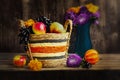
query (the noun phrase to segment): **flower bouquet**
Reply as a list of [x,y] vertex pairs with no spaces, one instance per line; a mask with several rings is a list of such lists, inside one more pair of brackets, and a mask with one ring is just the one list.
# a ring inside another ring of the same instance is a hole
[[76,35],[77,33],[76,38],[76,45],[75,52],[81,56],[82,57],[84,57],[85,50],[86,52],[87,50],[92,48],[92,45],[90,37],[90,25],[93,24],[99,24],[99,21],[98,20],[100,16],[99,7],[91,3],[88,4],[76,7],[72,7],[67,10],[65,14],[65,20],[70,19],[73,21],[73,26],[77,27],[76,28]]

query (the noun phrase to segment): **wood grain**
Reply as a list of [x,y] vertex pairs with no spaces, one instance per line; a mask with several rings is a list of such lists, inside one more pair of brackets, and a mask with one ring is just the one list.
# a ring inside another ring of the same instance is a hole
[[[119,63],[120,59],[120,54],[116,54],[112,53],[113,54],[100,54],[100,58],[99,62],[92,66],[93,67],[88,70],[91,70],[120,70],[120,61]],[[0,70],[9,70],[7,71],[11,70],[20,71],[18,70],[22,71],[20,70],[25,71],[23,70],[28,71],[29,71],[28,67],[26,66],[22,68],[15,67],[12,62],[13,62],[13,58],[15,55],[19,55],[17,54],[19,53],[10,54],[11,53],[0,53]],[[42,71],[58,70],[87,70],[87,69],[81,67],[81,66],[77,68],[72,68],[68,67],[64,66],[66,67],[62,67],[50,68],[42,68]],[[28,55],[25,53],[20,53],[19,54],[23,55]],[[29,59],[27,59],[27,64],[29,61]]]
[[[18,25],[17,20],[20,19],[26,19],[24,20],[31,18],[35,19],[41,15],[43,15],[50,18],[53,21],[57,21],[63,24],[64,24],[64,14],[65,12],[69,7],[82,5],[83,4],[91,2],[94,3],[100,7],[101,18],[98,20],[100,20],[100,24],[98,25],[92,25],[91,28],[91,38],[93,46],[93,48],[97,49],[100,53],[119,53],[120,51],[119,40],[120,42],[120,29],[119,25],[120,21],[120,15],[119,17],[120,11],[119,9],[120,5],[119,6],[120,2],[119,0],[86,0],[88,2],[85,2],[85,0],[44,0],[45,1],[41,0],[10,0],[12,1],[5,0],[1,0],[0,5],[0,45],[0,52],[24,52],[22,45],[19,44],[18,35],[17,37],[18,31]],[[74,42],[75,44],[75,28],[73,28],[72,36],[71,39],[71,43],[70,47],[69,52],[74,52],[75,47]]]

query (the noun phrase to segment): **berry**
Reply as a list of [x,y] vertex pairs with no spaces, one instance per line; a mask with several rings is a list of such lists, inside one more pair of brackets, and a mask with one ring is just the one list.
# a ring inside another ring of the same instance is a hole
[[24,47],[25,52],[26,51],[28,50],[28,46],[26,44]]
[[88,62],[84,60],[83,60],[81,64],[82,68],[88,68],[88,69],[92,67],[92,66],[93,65]]
[[30,27],[26,28],[28,27],[20,27],[19,31],[21,32],[18,34],[19,39],[19,43],[22,44],[24,44],[25,48],[24,46],[25,51],[27,51],[27,46],[26,46],[29,41],[29,36],[31,32],[30,33],[31,29]]

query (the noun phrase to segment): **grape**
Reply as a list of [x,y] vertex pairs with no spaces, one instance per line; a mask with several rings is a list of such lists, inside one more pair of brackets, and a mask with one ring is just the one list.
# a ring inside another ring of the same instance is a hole
[[28,40],[27,36],[26,38],[25,36],[24,41],[27,42]]
[[26,44],[24,47],[25,52],[26,51],[28,50],[28,46]]
[[31,32],[31,28],[27,27],[29,28],[23,27],[22,27],[19,29],[20,33],[18,35],[19,39],[19,43],[22,44],[24,44],[24,48],[25,52],[27,49],[26,46],[27,48],[26,44],[27,45],[29,41],[29,36]]
[[29,33],[29,34],[33,34],[34,33],[32,29],[32,26],[29,26],[31,27],[27,27],[29,28],[27,29]]
[[20,37],[24,35],[21,33],[18,34],[19,38]]
[[92,66],[93,65],[88,62],[84,60],[82,62],[82,68],[91,68]]

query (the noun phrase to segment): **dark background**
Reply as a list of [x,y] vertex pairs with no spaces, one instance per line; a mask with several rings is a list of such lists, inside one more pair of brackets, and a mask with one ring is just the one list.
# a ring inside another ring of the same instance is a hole
[[[73,6],[78,6],[86,3],[91,2],[99,6],[100,8],[101,16],[99,20],[100,20],[100,24],[98,26],[94,25],[92,25],[90,31],[93,48],[97,49],[100,53],[119,53],[120,51],[119,40],[120,42],[120,25],[119,27],[120,19],[120,11],[119,9],[120,5],[120,0],[0,0],[0,52],[13,52],[11,53],[18,52],[24,52],[23,47],[23,46],[19,44],[18,37],[18,19],[21,19],[26,20],[30,18],[32,18],[34,19],[40,16],[41,15],[43,15],[49,18],[54,21],[57,21],[63,24],[64,24],[64,14],[67,9]],[[71,45],[69,51],[70,52],[74,52],[74,48],[75,46],[74,44],[75,40],[75,36],[74,35],[75,31],[73,28],[73,32],[71,41]],[[87,2],[84,2],[85,1]]]

